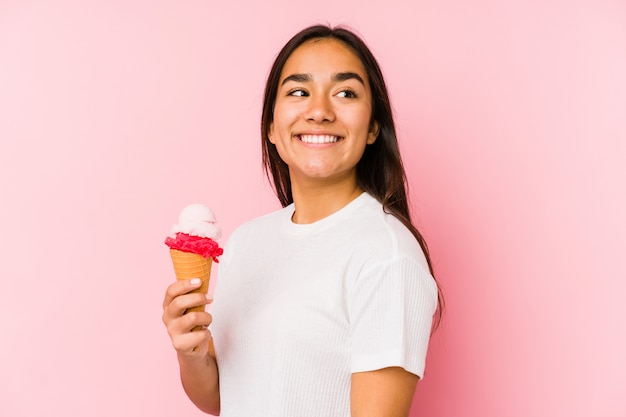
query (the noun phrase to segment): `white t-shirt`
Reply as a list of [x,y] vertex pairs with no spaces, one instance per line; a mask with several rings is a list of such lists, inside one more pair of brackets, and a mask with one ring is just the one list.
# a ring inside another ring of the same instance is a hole
[[381,204],[367,193],[363,193],[341,210],[312,224],[294,224],[291,220],[294,209],[292,205],[244,224],[233,233],[222,256],[211,312],[213,316],[212,331],[218,364],[222,417],[289,417],[350,416],[350,382],[352,373],[398,366],[422,377],[433,315],[437,304],[437,290],[420,246],[407,228],[393,216],[383,212]]

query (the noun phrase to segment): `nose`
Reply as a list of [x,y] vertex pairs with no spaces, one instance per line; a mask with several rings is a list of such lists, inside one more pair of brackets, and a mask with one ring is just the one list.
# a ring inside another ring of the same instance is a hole
[[321,94],[316,95],[311,95],[309,101],[309,105],[307,109],[306,118],[309,122],[310,121],[317,123],[331,122],[334,121],[335,116],[333,106],[330,98],[325,95]]

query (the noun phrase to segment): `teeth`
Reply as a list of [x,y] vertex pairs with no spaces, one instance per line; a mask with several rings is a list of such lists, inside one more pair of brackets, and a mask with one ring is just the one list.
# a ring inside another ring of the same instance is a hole
[[338,141],[339,137],[330,135],[301,135],[300,138],[302,142],[309,143],[319,144],[320,143],[334,143]]

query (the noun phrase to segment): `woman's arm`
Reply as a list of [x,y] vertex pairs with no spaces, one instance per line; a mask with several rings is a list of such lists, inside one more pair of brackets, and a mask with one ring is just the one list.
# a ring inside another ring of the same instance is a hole
[[182,384],[186,394],[195,405],[201,410],[209,414],[220,415],[220,406],[219,389],[218,372],[215,357],[207,352],[198,358],[188,358],[185,354],[178,353],[178,357]]
[[[202,411],[215,415],[219,415],[220,409],[219,384],[218,371],[214,353],[209,347],[211,336],[208,327],[213,319],[208,312],[191,312],[184,314],[188,308],[209,303],[211,299],[200,293],[188,293],[200,286],[200,280],[190,280],[178,281],[168,287],[163,304],[163,321],[177,353],[182,384],[187,395],[194,404]],[[201,326],[201,330],[191,331],[195,326]]]
[[419,377],[399,367],[389,367],[374,371],[353,373],[351,384],[351,417],[408,417],[414,393]]

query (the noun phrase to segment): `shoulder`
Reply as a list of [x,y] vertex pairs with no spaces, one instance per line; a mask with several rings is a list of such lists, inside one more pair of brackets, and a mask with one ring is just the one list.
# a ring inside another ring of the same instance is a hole
[[399,219],[383,210],[382,204],[367,193],[363,205],[354,220],[358,222],[359,237],[356,241],[368,254],[374,260],[385,262],[391,259],[411,259],[428,272],[428,263],[421,247],[412,233]]
[[[230,235],[224,247],[224,254],[221,261],[223,266],[228,263],[235,253],[240,252],[245,252],[245,248],[250,246],[257,247],[269,238],[275,236],[275,231],[278,230],[280,224],[283,223],[285,218],[290,218],[293,207],[288,206],[247,221],[236,227]],[[244,251],[238,250],[243,248]]]
[[289,219],[293,211],[293,205],[288,206],[260,216],[247,221],[236,227],[229,238],[229,242],[233,240],[237,241],[252,236],[265,233],[270,233],[278,228],[284,221],[284,219]]

